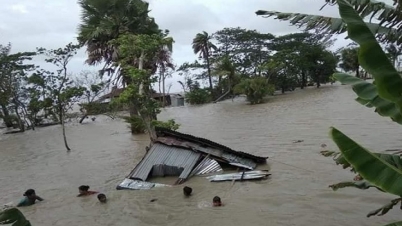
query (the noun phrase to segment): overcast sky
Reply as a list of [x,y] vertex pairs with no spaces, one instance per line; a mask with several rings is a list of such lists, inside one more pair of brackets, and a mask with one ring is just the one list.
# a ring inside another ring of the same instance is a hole
[[[173,56],[175,63],[179,65],[187,61],[193,62],[197,57],[193,54],[191,47],[192,38],[198,33],[204,31],[211,33],[226,27],[239,27],[280,35],[299,31],[296,27],[289,26],[288,22],[282,22],[269,18],[256,17],[255,10],[267,10],[316,14],[338,17],[337,7],[328,6],[319,12],[319,8],[326,2],[322,0],[192,0],[150,0],[151,14],[162,29],[169,29],[175,41]],[[80,22],[80,8],[75,0],[0,0],[0,44],[12,43],[12,52],[23,51],[33,51],[36,47],[55,48],[64,47],[67,43],[76,41],[78,23]],[[74,73],[78,73],[82,70],[98,70],[83,63],[86,57],[84,49],[70,63],[70,68]],[[169,80],[165,84],[173,83],[171,92],[178,92],[182,90],[176,81],[182,79],[179,75]],[[336,44],[339,47],[348,43],[340,36]]]

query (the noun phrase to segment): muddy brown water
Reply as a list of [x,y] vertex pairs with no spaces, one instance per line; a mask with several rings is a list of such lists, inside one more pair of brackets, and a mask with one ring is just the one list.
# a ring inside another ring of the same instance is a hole
[[[374,190],[363,191],[351,188],[334,192],[327,187],[332,183],[351,180],[354,175],[347,170],[343,170],[330,159],[320,156],[321,144],[326,143],[330,149],[334,147],[328,136],[329,126],[335,126],[373,150],[400,148],[401,127],[386,118],[379,117],[372,111],[354,102],[354,94],[348,86],[335,85],[314,89],[300,90],[273,98],[267,103],[254,106],[246,105],[243,98],[202,106],[165,109],[160,118],[174,118],[182,125],[180,131],[207,138],[239,150],[270,157],[271,179],[265,181],[236,183],[210,183],[204,178],[193,178],[185,184],[193,188],[195,194],[189,199],[182,198],[182,186],[141,191],[116,191],[116,187],[142,157],[148,141],[146,136],[131,136],[125,123],[105,118],[84,125],[68,124],[67,132],[72,152],[67,154],[63,147],[60,128],[56,126],[14,135],[0,136],[0,204],[11,202],[17,203],[25,189],[33,188],[46,200],[36,205],[20,209],[34,226],[44,226],[157,225],[218,225],[222,226],[245,225],[382,225],[399,219],[400,209],[396,208],[383,217],[366,218],[367,213],[385,204],[394,197]],[[103,206],[97,202],[96,197],[76,198],[77,186],[87,183],[93,189],[106,193],[110,202]],[[226,205],[221,208],[205,207],[215,195],[220,195]],[[293,143],[294,140],[305,140],[300,143]]]

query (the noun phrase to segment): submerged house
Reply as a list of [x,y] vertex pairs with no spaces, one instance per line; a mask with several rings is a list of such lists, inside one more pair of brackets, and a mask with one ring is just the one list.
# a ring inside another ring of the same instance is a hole
[[258,164],[265,164],[267,157],[259,157],[247,153],[235,151],[225,146],[221,145],[209,140],[177,132],[162,128],[156,128],[157,134],[157,138],[153,145],[149,148],[143,158],[121,184],[117,185],[117,189],[132,189],[137,190],[170,185],[149,182],[148,180],[154,177],[177,176],[174,185],[181,184],[193,176],[220,172],[223,171],[222,166],[231,166],[242,170],[242,172],[223,175],[218,175],[206,178],[212,181],[259,179],[264,178],[270,175],[265,171],[254,171]]
[[[154,92],[156,93],[152,93],[152,98],[163,104],[163,100],[165,100],[165,105],[168,106],[174,106],[172,107],[179,106],[184,106],[184,97],[179,94],[166,94],[158,93]],[[96,101],[101,102],[102,102],[106,104],[110,102],[113,98],[118,98],[124,90],[124,88],[121,88],[113,87],[110,93],[106,94],[102,96]]]

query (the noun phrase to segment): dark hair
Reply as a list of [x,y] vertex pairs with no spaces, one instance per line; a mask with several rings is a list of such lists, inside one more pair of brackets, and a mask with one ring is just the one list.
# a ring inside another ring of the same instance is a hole
[[79,190],[84,191],[88,191],[90,187],[87,185],[81,185],[80,187],[79,185]]
[[106,195],[102,193],[98,194],[97,197],[98,199],[105,198],[106,198]]
[[214,204],[215,202],[219,202],[220,203],[221,202],[221,198],[219,196],[215,196],[213,199]]
[[28,189],[28,191],[27,189],[23,195],[24,196],[30,196],[35,194],[35,190],[33,189]]
[[189,196],[190,196],[192,192],[192,188],[190,187],[185,186],[183,189],[183,191],[184,195]]

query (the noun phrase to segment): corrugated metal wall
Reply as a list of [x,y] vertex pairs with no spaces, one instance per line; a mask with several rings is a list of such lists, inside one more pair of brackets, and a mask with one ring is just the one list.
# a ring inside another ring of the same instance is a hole
[[187,179],[193,169],[200,158],[202,154],[185,149],[164,145],[159,143],[155,143],[147,153],[143,160],[141,161],[133,171],[130,176],[131,179],[138,179],[146,181],[152,170],[154,170],[152,174],[160,176],[165,175],[176,175],[180,172],[179,178],[183,179]]

